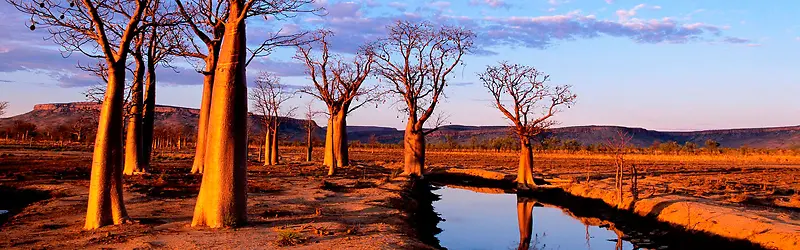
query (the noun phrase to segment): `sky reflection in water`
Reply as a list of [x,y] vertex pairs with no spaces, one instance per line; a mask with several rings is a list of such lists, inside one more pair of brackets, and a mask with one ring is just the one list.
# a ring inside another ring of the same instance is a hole
[[[516,249],[520,241],[520,229],[518,219],[518,200],[515,194],[485,194],[467,190],[445,187],[433,192],[441,196],[441,200],[433,203],[434,208],[445,221],[439,223],[438,227],[444,231],[437,236],[443,247],[450,249]],[[586,234],[587,227],[580,221],[563,213],[561,209],[552,207],[533,207],[533,225],[531,249],[560,249],[564,250],[579,249],[616,249],[616,243],[617,235],[612,231],[595,226],[588,226],[589,240],[587,244]],[[623,242],[622,249],[631,249],[634,247],[628,242]],[[524,211],[524,207],[532,207],[528,206],[520,206],[520,211]],[[529,200],[524,202],[534,202]]]

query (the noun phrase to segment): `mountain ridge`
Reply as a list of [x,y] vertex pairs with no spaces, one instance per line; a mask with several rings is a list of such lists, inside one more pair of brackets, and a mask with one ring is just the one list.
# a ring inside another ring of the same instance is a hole
[[[760,148],[786,148],[800,145],[800,125],[792,126],[749,128],[714,129],[691,131],[660,131],[637,127],[628,127],[616,125],[583,125],[575,126],[552,128],[541,137],[556,137],[562,140],[575,140],[584,145],[593,144],[601,144],[620,133],[626,133],[632,136],[631,144],[638,146],[649,146],[657,141],[661,142],[674,141],[680,143],[693,142],[702,146],[706,140],[715,140],[725,147],[737,147],[746,146]],[[6,118],[0,118],[0,131],[9,129],[17,120],[32,123],[42,129],[52,129],[78,122],[87,123],[95,123],[100,110],[100,104],[92,102],[74,102],[70,103],[56,103],[36,104],[30,112]],[[428,142],[435,143],[451,140],[456,143],[465,144],[512,136],[510,126],[445,125],[429,135]],[[199,113],[199,109],[165,105],[156,105],[156,126],[181,131],[188,136],[194,136]],[[390,127],[348,125],[348,141],[392,143],[399,143],[402,139],[404,131]],[[302,141],[305,136],[305,119],[284,118],[281,128],[287,140]],[[259,135],[263,129],[258,115],[249,114],[250,134]],[[325,128],[314,123],[314,135],[319,139],[323,139]]]

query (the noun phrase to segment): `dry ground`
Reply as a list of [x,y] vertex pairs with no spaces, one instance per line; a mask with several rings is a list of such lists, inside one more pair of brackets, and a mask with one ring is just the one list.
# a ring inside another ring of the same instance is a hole
[[[800,212],[800,156],[793,155],[626,155],[626,163],[636,165],[639,178],[640,196],[656,195],[665,193],[698,197],[725,202],[736,205],[747,205],[753,208],[775,209],[792,213]],[[564,179],[575,182],[598,181],[611,184],[614,178],[613,160],[610,155],[588,154],[544,153],[535,155],[535,171],[543,174],[545,178],[553,178]],[[428,153],[427,163],[435,167],[450,167],[488,170],[508,174],[516,174],[517,169],[518,155],[514,152],[455,152],[433,151]],[[352,158],[367,161],[375,161],[379,164],[401,164],[402,156],[400,149],[355,149]]]
[[402,181],[386,181],[391,171],[382,167],[364,166],[348,168],[340,177],[325,178],[326,169],[310,164],[298,164],[264,167],[254,161],[248,173],[249,188],[248,201],[249,225],[234,229],[198,229],[189,226],[201,177],[187,174],[191,164],[190,157],[179,154],[159,154],[150,174],[125,177],[125,200],[129,214],[135,222],[131,224],[105,227],[94,231],[82,231],[87,199],[89,168],[91,157],[89,152],[60,152],[0,149],[0,185],[4,204],[0,208],[12,210],[15,215],[0,228],[0,248],[45,248],[68,249],[101,248],[146,249],[154,248],[183,249],[271,249],[285,247],[316,249],[397,249],[429,248],[413,237],[414,232],[405,221],[405,213],[398,208],[402,202],[401,191]]
[[[338,177],[324,178],[326,169],[312,164],[298,164],[264,167],[255,162],[257,154],[251,153],[252,164],[249,173],[249,226],[237,229],[209,230],[189,227],[200,177],[186,174],[190,168],[192,153],[190,149],[164,151],[157,153],[151,174],[126,178],[126,204],[135,224],[109,227],[90,232],[81,230],[85,208],[91,152],[85,151],[53,151],[0,147],[0,192],[14,200],[8,209],[17,214],[0,228],[0,248],[99,248],[110,247],[133,248],[280,248],[284,241],[299,241],[295,247],[320,249],[361,248],[373,249],[396,248],[426,248],[413,235],[396,203],[402,200],[399,182],[384,182],[402,166],[402,151],[398,149],[351,149],[351,158],[355,163]],[[701,197],[740,208],[769,211],[797,221],[800,204],[800,156],[671,156],[627,155],[628,162],[636,165],[639,173],[641,196],[669,194]],[[612,158],[606,155],[564,154],[536,154],[535,169],[547,178],[556,178],[576,182],[599,182],[610,184],[613,178]],[[518,156],[513,152],[452,152],[430,151],[426,162],[434,168],[447,167],[481,169],[511,174],[515,174]],[[302,148],[282,147],[284,161],[299,162],[302,157]],[[315,160],[322,157],[318,147],[315,151]]]

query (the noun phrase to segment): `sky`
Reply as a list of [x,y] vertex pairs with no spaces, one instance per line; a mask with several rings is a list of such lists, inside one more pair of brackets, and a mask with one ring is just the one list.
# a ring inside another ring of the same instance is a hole
[[[385,35],[386,27],[396,20],[427,21],[435,24],[463,26],[476,32],[475,47],[452,76],[452,84],[445,91],[447,97],[436,110],[447,115],[449,124],[474,125],[508,125],[507,120],[489,103],[491,97],[476,75],[488,66],[503,61],[533,66],[550,75],[552,85],[570,85],[577,96],[576,104],[554,116],[560,126],[591,125],[616,125],[661,130],[692,130],[800,125],[800,41],[800,16],[796,15],[800,1],[655,0],[650,1],[604,0],[478,0],[440,1],[320,0],[313,7],[326,9],[321,15],[302,14],[286,19],[256,19],[248,21],[248,41],[254,41],[268,32],[287,32],[325,28],[335,32],[331,48],[346,57],[362,45]],[[0,1],[0,8],[5,20],[0,23],[0,101],[8,101],[10,107],[6,117],[27,112],[37,103],[85,101],[83,91],[101,80],[75,68],[77,64],[93,63],[91,59],[79,54],[64,55],[52,41],[45,40],[46,29],[28,30],[29,19],[4,1]],[[157,103],[167,105],[199,107],[203,82],[194,68],[198,65],[176,57],[173,61],[174,69],[160,69]],[[249,83],[261,71],[270,71],[282,77],[282,83],[303,86],[311,84],[301,63],[293,59],[295,48],[280,48],[269,56],[255,60],[248,68]],[[397,97],[389,96],[386,102],[361,108],[349,115],[349,125],[370,125],[403,128],[406,120],[398,110]],[[289,104],[301,107],[313,99],[309,96],[297,96]],[[368,84],[387,84],[375,77]],[[318,100],[314,105],[319,109],[324,108]],[[325,117],[316,117],[321,126]]]

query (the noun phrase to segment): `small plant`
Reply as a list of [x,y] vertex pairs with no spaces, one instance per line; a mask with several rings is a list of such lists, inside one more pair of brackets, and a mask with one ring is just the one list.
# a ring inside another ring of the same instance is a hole
[[301,244],[305,242],[307,238],[303,236],[300,232],[292,230],[281,230],[279,231],[278,232],[278,237],[277,244],[281,246],[293,246]]

